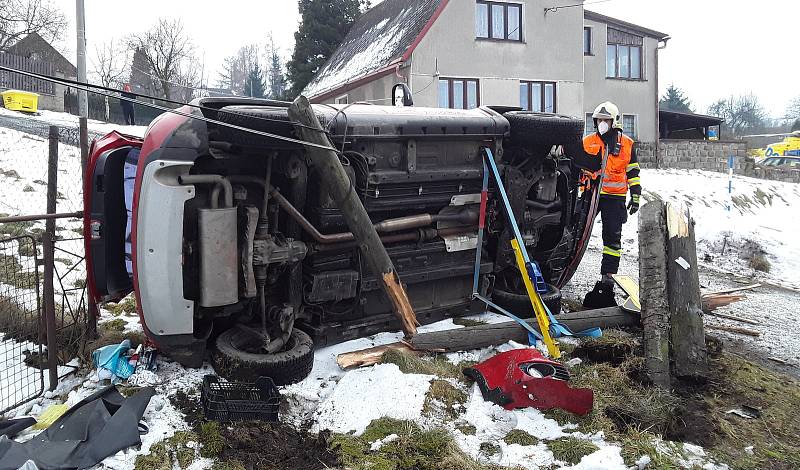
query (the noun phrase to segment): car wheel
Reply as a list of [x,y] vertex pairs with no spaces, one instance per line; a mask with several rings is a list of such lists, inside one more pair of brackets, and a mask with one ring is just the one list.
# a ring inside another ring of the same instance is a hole
[[[494,287],[492,295],[492,299],[497,305],[522,318],[532,318],[534,315],[534,311],[527,293],[522,294],[511,292],[502,288]],[[559,314],[561,307],[561,291],[556,287],[547,283],[548,290],[544,293],[540,294],[542,301],[547,307],[553,315]]]
[[[291,136],[293,132],[293,126],[289,119],[287,108],[256,106],[228,106],[218,110],[217,120],[230,124],[255,130],[286,136]],[[220,126],[218,129],[221,140],[242,146],[263,146],[274,145],[277,141],[271,138],[227,127]]]
[[279,352],[272,354],[255,353],[245,347],[252,341],[252,335],[239,329],[234,326],[220,334],[216,340],[216,347],[213,354],[213,362],[215,370],[224,377],[231,380],[253,381],[260,376],[269,376],[276,385],[285,385],[295,383],[304,379],[311,371],[314,359],[314,353],[313,342],[309,335],[298,329],[294,328],[285,347]]
[[582,120],[572,117],[563,115],[520,111],[512,111],[504,114],[510,125],[511,145],[525,148],[536,154],[544,156],[549,152],[553,145],[562,145],[567,156],[575,155],[581,150],[584,125]]

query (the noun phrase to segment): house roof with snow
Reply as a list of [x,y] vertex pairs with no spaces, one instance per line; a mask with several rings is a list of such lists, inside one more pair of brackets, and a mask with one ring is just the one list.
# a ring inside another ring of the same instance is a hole
[[373,79],[391,73],[395,66],[410,57],[411,53],[446,5],[449,0],[384,0],[361,16],[354,24],[340,46],[304,90],[303,94],[315,100],[323,99],[346,85],[354,86],[359,82]]

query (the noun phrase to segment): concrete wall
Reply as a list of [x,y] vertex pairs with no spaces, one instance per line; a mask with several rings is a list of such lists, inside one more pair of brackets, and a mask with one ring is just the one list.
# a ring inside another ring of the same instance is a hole
[[734,173],[738,175],[788,182],[800,183],[800,170],[771,168],[767,169],[755,169],[753,159],[747,156],[747,144],[743,141],[709,141],[667,140],[661,139],[658,144],[658,152],[655,151],[655,143],[637,143],[637,154],[642,168],[662,168],[695,169],[722,172],[728,172],[728,156],[734,156]]
[[452,0],[416,49],[411,60],[411,86],[416,105],[436,107],[438,103],[438,78],[478,78],[480,105],[499,105],[520,106],[519,87],[521,81],[556,81],[556,113],[580,116],[582,112],[583,93],[582,38],[583,11],[579,8],[571,8],[543,15],[544,8],[553,2],[546,0],[524,0],[515,2],[523,5],[523,41],[492,41],[475,38],[475,1]]
[[592,55],[584,56],[584,102],[583,113],[591,113],[598,103],[609,100],[617,104],[623,114],[635,114],[637,123],[637,140],[644,142],[655,142],[658,136],[657,121],[657,72],[656,67],[657,39],[644,36],[643,45],[643,80],[637,80],[606,78],[607,24],[587,19],[584,25],[592,28]]

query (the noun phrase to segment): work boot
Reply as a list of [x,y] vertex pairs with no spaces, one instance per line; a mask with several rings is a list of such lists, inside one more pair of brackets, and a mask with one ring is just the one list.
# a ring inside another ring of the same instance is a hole
[[605,273],[596,284],[593,290],[587,293],[583,301],[583,306],[588,309],[593,309],[617,306],[614,291],[614,282],[612,277]]

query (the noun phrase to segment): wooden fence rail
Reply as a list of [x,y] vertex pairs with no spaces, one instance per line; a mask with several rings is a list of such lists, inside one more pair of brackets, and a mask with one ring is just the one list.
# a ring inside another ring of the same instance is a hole
[[[26,76],[17,73],[0,70],[0,89],[13,89],[33,92],[38,94],[55,95],[55,88],[53,83],[47,81]],[[0,53],[0,65],[39,74],[53,76],[53,65],[49,62],[38,60],[30,59],[10,53]]]

